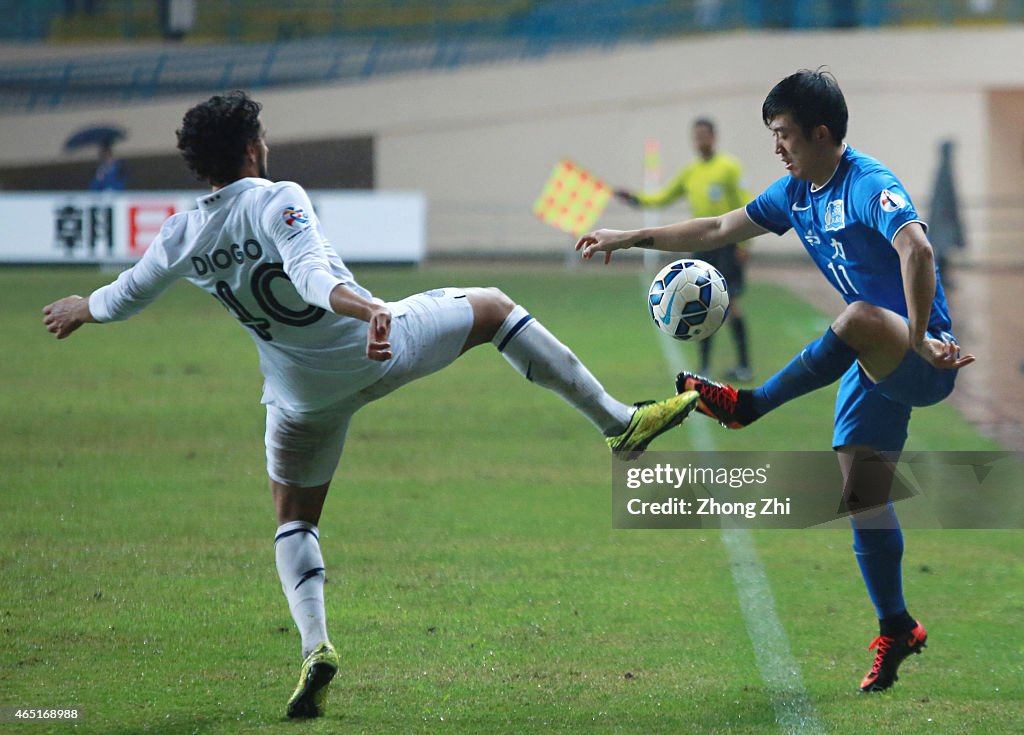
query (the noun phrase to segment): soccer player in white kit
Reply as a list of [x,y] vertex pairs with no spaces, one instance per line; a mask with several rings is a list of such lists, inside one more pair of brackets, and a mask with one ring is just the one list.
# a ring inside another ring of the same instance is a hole
[[472,347],[491,341],[511,364],[530,381],[553,391],[590,420],[604,435],[613,453],[627,458],[639,455],[656,436],[681,423],[697,403],[696,391],[630,407],[611,397],[580,361],[525,310],[496,288],[442,288],[385,304],[359,285],[324,235],[305,191],[297,183],[268,181],[266,135],[259,118],[261,106],[242,91],[215,97],[188,110],[177,133],[178,146],[191,170],[213,190],[198,199],[198,209],[172,215],[137,264],[86,298],[74,294],[44,307],[44,325],[61,340],[85,323],[124,320],[144,308],[175,280],[183,278],[211,294],[250,332],[259,352],[267,417],[265,438],[268,476],[278,521],[275,542],[276,563],[283,590],[301,637],[303,662],[298,684],[287,705],[288,717],[316,717],[323,713],[327,687],[339,667],[339,658],[327,635],[323,593],[325,574],[317,527],[327,491],[341,454],[351,417],[359,408],[413,380],[441,369]]

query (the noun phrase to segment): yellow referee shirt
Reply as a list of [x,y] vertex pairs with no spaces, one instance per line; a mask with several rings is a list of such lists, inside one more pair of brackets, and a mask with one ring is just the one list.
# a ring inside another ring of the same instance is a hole
[[640,205],[646,207],[658,207],[665,206],[683,197],[688,199],[693,217],[706,217],[717,216],[746,205],[753,197],[741,184],[742,168],[739,160],[729,154],[715,153],[709,160],[699,158],[685,167],[661,190],[650,193],[637,193],[636,197]]

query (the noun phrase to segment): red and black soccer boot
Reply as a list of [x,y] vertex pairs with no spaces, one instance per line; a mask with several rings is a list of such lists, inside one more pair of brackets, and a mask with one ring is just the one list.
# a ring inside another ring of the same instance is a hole
[[902,662],[911,654],[920,654],[926,646],[927,632],[923,626],[915,621],[915,626],[908,632],[893,636],[880,635],[873,640],[868,650],[876,650],[875,659],[870,670],[861,681],[860,691],[865,692],[883,691],[889,688],[898,680],[897,671]]
[[688,391],[696,391],[700,396],[697,407],[698,411],[716,420],[725,428],[734,429],[743,428],[759,418],[752,405],[751,390],[739,390],[728,384],[719,383],[697,374],[688,372],[680,372],[676,378],[677,393]]

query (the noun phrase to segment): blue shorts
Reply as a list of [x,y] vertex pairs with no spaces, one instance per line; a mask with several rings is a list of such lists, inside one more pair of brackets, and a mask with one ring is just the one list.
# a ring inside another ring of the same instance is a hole
[[841,378],[836,401],[834,426],[833,449],[844,445],[865,445],[883,451],[901,451],[905,442],[912,408],[931,405],[942,400],[952,392],[958,370],[937,369],[912,350],[908,351],[903,360],[893,373],[878,383],[873,383],[862,370],[858,362],[854,363]]

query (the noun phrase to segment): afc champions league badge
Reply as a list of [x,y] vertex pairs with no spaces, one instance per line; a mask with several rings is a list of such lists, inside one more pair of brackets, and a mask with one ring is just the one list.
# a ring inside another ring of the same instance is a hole
[[302,208],[291,205],[287,205],[282,212],[282,217],[286,225],[291,226],[308,224],[309,220],[308,217]]
[[906,201],[898,192],[888,189],[883,189],[880,195],[880,204],[883,210],[890,213],[903,209],[906,205]]

